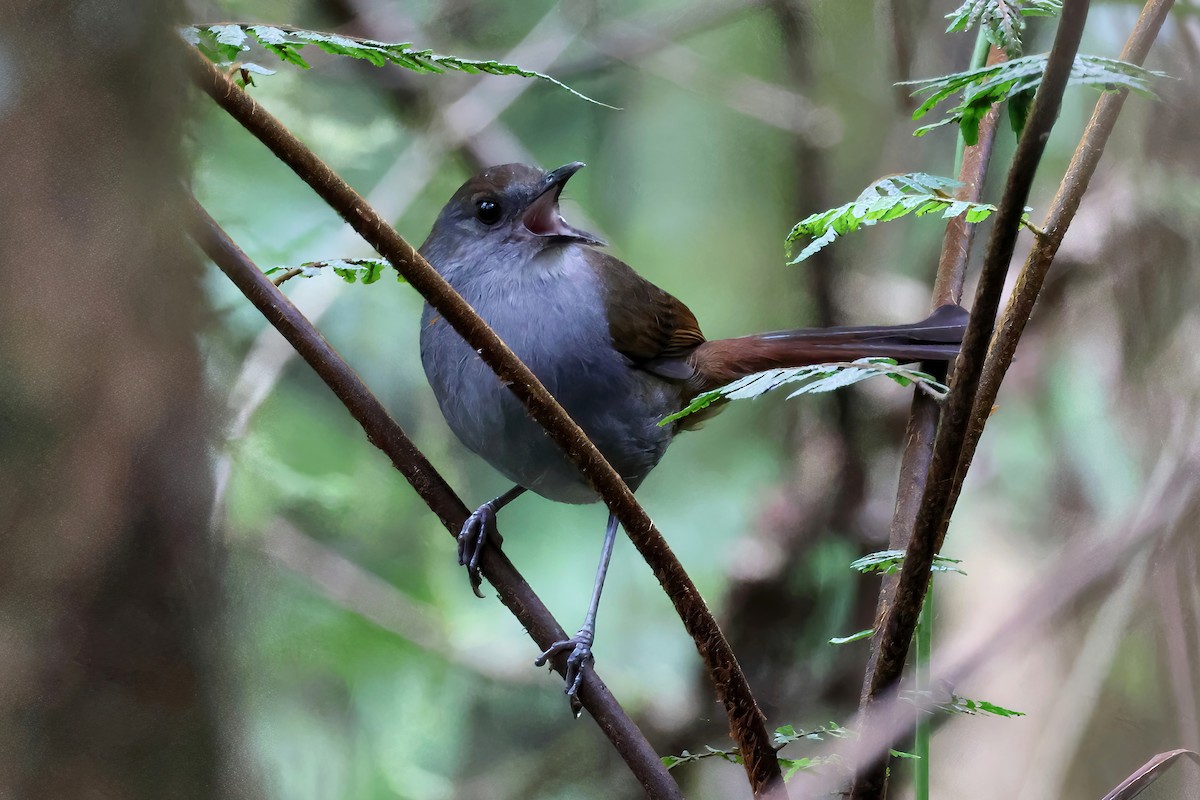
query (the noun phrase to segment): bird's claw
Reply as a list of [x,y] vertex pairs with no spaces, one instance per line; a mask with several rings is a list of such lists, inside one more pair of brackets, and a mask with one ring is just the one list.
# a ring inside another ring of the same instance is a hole
[[496,522],[496,513],[493,505],[490,501],[476,509],[465,521],[457,538],[458,546],[458,563],[467,568],[470,585],[475,595],[481,598],[485,596],[481,590],[482,577],[479,565],[484,546],[490,537],[498,547],[501,541]]
[[578,717],[581,710],[581,706],[578,699],[578,690],[582,681],[585,666],[595,660],[591,648],[594,637],[590,630],[582,629],[571,638],[553,643],[535,661],[535,666],[542,667],[552,658],[560,653],[571,651],[566,659],[565,680],[564,692],[569,698],[574,715]]

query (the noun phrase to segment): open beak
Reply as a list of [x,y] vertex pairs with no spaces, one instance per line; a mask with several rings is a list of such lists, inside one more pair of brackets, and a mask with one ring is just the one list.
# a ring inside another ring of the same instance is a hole
[[558,202],[565,184],[573,174],[586,165],[581,162],[574,162],[553,170],[545,175],[540,193],[529,206],[522,217],[523,224],[530,233],[540,237],[568,239],[595,246],[604,246],[604,242],[592,234],[567,224],[560,213]]

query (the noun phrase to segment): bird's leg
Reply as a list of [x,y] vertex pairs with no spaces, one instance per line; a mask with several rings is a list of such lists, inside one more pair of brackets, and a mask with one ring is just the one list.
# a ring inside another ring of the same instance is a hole
[[593,659],[591,648],[594,640],[596,618],[602,590],[615,542],[618,519],[610,512],[605,533],[601,557],[598,567],[591,600],[582,626],[573,637],[554,643],[536,659],[535,666],[543,666],[548,659],[561,652],[570,651],[566,661],[565,692],[570,699],[572,709],[577,717],[581,709],[577,696],[585,665]]
[[480,506],[465,521],[457,538],[459,564],[467,567],[468,575],[473,592],[480,598],[485,597],[480,588],[482,580],[479,565],[484,545],[489,538],[493,539],[495,545],[499,547],[501,540],[496,523],[496,513],[527,490],[519,484],[503,494]]

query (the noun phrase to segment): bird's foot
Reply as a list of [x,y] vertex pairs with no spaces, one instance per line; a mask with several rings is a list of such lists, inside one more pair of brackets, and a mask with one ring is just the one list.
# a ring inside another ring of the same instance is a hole
[[458,563],[466,567],[471,587],[475,595],[481,598],[485,596],[480,588],[482,581],[480,562],[484,546],[490,537],[498,548],[503,540],[497,529],[495,500],[482,505],[467,518],[457,538],[458,546]]
[[569,652],[566,661],[564,693],[568,696],[573,714],[578,717],[582,708],[578,698],[578,690],[581,684],[585,667],[594,660],[591,647],[594,640],[594,631],[589,627],[584,627],[569,639],[556,642],[544,651],[535,661],[535,666],[543,666],[552,658],[560,653]]

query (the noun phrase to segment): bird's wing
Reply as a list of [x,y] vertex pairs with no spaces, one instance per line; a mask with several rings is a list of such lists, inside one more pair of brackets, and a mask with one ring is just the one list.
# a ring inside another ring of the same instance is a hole
[[687,362],[687,356],[706,340],[695,317],[684,303],[644,278],[622,261],[606,254],[595,252],[597,273],[606,290],[606,309],[613,346],[637,367],[672,380],[686,381],[692,377],[693,369]]

